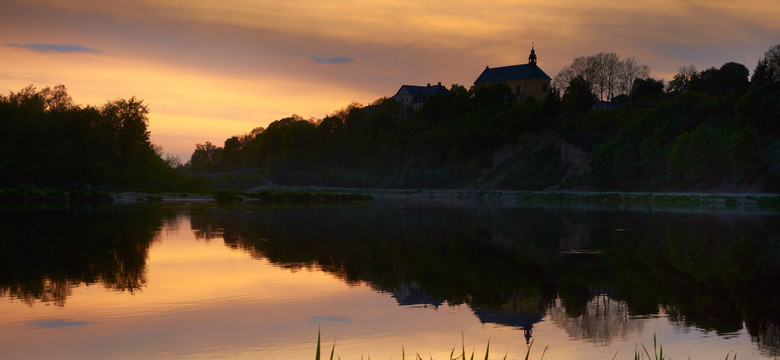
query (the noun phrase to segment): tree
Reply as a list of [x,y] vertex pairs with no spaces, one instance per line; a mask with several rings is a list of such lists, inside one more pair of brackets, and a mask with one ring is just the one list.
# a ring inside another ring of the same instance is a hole
[[578,112],[586,111],[592,107],[597,100],[597,96],[592,91],[592,87],[589,81],[580,76],[571,79],[565,90],[562,100],[564,111],[571,114]]
[[100,122],[99,127],[101,127],[114,137],[120,168],[126,169],[130,163],[141,157],[143,152],[153,151],[150,139],[150,134],[147,128],[148,122],[147,114],[149,113],[148,107],[135,97],[128,99],[116,99],[105,104],[100,111]]
[[65,186],[75,183],[89,184],[98,187],[165,186],[177,181],[176,174],[162,158],[161,148],[153,145],[149,139],[148,122],[148,107],[137,98],[111,100],[101,107],[75,105],[63,84],[37,91],[33,86],[29,86],[16,93],[12,92],[7,96],[0,96],[0,183],[11,185],[22,183]]
[[197,143],[194,151],[191,156],[190,163],[191,169],[196,172],[203,172],[212,170],[218,153],[221,149],[208,141],[203,144]]
[[748,79],[749,71],[744,65],[733,62],[728,62],[717,69],[712,67],[691,78],[688,84],[688,90],[700,91],[708,93],[712,95],[722,95],[733,92],[742,93],[746,90],[749,84]]
[[744,179],[746,179],[760,174],[766,170],[765,141],[754,126],[748,126],[737,131],[727,134],[725,141],[725,145],[727,156],[732,166],[734,175]]
[[677,93],[687,91],[693,79],[697,77],[698,73],[694,65],[686,65],[679,68],[678,72],[668,84],[666,92],[671,93]]
[[663,94],[664,89],[664,85],[662,80],[656,80],[652,78],[645,79],[636,79],[633,84],[630,93],[631,98],[635,100],[643,97],[652,96]]
[[779,81],[780,81],[780,44],[777,44],[770,47],[766,52],[763,59],[760,59],[751,78],[751,82],[760,85],[764,85]]
[[68,95],[65,86],[60,84],[51,89],[46,87],[39,93],[43,99],[46,111],[65,111],[73,108],[72,98]]
[[575,58],[571,64],[563,68],[555,77],[554,86],[561,88],[567,86],[575,77],[581,77],[591,85],[591,92],[597,95],[599,100],[610,100],[619,95],[629,95],[634,80],[647,78],[650,74],[648,65],[637,64],[633,57],[622,61],[616,53],[603,53]]
[[694,186],[698,184],[714,185],[725,176],[729,174],[730,165],[727,154],[718,130],[703,123],[691,132],[687,132],[679,136],[672,147],[670,153],[667,173],[676,186],[683,188]]
[[719,85],[722,90],[726,92],[735,91],[742,94],[747,88],[749,84],[748,78],[749,74],[749,70],[742,64],[732,62],[728,62],[719,68]]

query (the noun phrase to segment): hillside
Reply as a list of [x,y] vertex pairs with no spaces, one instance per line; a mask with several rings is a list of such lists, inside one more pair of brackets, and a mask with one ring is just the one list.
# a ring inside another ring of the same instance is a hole
[[186,167],[195,174],[243,169],[281,185],[305,185],[380,188],[475,188],[525,190],[568,189],[635,191],[723,191],[776,192],[780,187],[780,81],[761,75],[759,65],[751,79],[745,65],[729,63],[700,72],[678,74],[669,84],[650,78],[636,80],[628,93],[614,97],[610,103],[600,102],[583,78],[572,79],[562,94],[556,89],[542,101],[516,102],[508,87],[499,85],[465,88],[454,84],[450,91],[430,97],[418,111],[408,111],[392,99],[382,98],[367,106],[351,105],[322,119],[307,120],[294,116],[273,122],[266,128],[225,140],[224,146],[199,144]]

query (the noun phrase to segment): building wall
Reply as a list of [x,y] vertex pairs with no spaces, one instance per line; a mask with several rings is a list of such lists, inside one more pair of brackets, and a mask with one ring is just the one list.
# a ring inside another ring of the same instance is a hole
[[405,107],[413,106],[412,105],[412,103],[414,99],[414,96],[407,91],[408,90],[402,88],[393,98],[394,98]]
[[[517,79],[515,80],[506,80],[497,83],[503,83],[509,86],[512,91],[512,93],[516,95],[518,101],[523,101],[530,96],[540,101],[544,99],[550,93],[551,79]],[[489,85],[493,83],[484,83],[484,85]]]

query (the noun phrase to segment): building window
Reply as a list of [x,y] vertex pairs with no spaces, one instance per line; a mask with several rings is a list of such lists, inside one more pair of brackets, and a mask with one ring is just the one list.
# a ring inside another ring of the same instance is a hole
[[542,92],[547,92],[547,85],[548,84],[544,83],[542,85]]

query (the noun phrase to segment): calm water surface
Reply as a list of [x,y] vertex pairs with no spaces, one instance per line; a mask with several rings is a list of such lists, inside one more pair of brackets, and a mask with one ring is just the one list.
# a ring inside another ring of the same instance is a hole
[[119,204],[73,208],[7,206],[0,208],[0,358],[18,359],[85,358],[167,358],[314,359],[318,328],[327,354],[335,342],[335,354],[342,359],[401,359],[402,354],[447,359],[454,347],[483,358],[488,341],[493,358],[523,359],[532,340],[531,358],[557,359],[613,359],[632,359],[637,346],[652,346],[654,336],[672,358],[719,359],[736,354],[738,359],[773,359],[780,343],[780,213],[753,209],[606,208],[578,205],[392,200],[378,200],[373,203],[335,206],[272,206],[248,203],[228,206],[206,203]]

